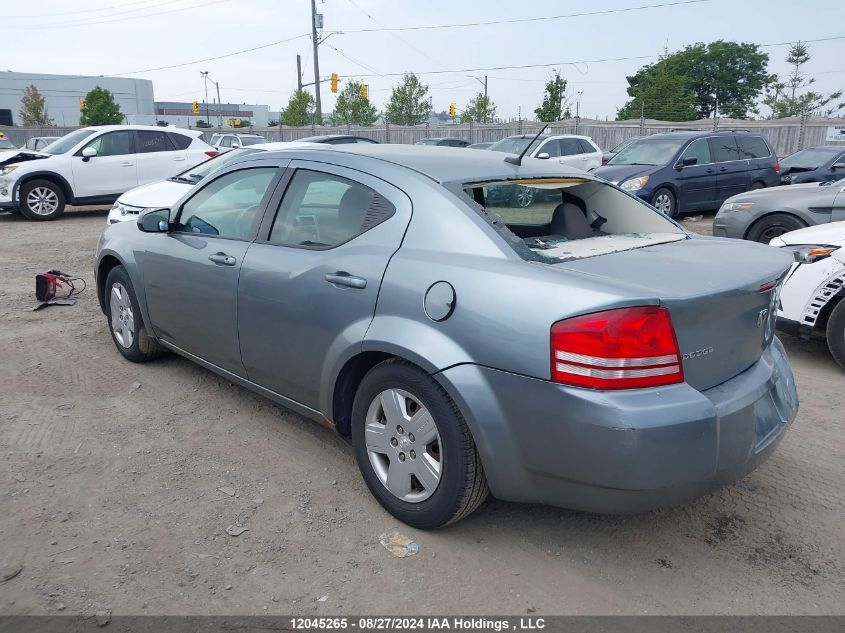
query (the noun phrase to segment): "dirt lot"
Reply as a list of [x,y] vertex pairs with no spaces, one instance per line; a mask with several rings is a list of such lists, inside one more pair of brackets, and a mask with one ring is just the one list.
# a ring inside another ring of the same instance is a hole
[[[93,281],[92,260],[105,213],[78,210],[51,224],[30,223],[9,214],[0,216],[0,570],[0,613],[88,613],[107,608],[118,614],[526,613],[771,614],[841,613],[845,584],[845,440],[842,427],[845,408],[845,374],[837,368],[822,344],[787,341],[801,396],[801,413],[773,458],[742,482],[686,506],[633,517],[609,517],[491,501],[469,519],[440,532],[418,532],[400,525],[377,505],[363,485],[347,443],[335,434],[173,355],[146,365],[131,365],[116,353],[91,287],[76,306],[32,312],[35,272],[56,267]],[[395,526],[418,541],[421,550],[415,557],[395,559],[378,543],[379,534]],[[228,536],[226,527],[238,523],[249,529],[238,537]],[[706,232],[709,217],[688,225]],[[17,577],[2,579],[23,566]]]

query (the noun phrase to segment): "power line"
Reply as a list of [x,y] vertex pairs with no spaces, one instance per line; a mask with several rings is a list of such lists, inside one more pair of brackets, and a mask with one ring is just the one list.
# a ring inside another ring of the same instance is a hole
[[191,10],[232,1],[233,0],[210,0],[203,3],[177,8],[138,15],[123,17],[112,19],[98,20],[86,22],[68,23],[57,23],[38,26],[16,26],[15,28],[21,30],[36,30],[88,26],[133,20]]
[[[63,12],[51,12],[52,16],[72,15],[86,13],[92,13],[104,11],[110,11],[114,9],[124,7],[150,3],[156,0],[136,0],[136,1],[125,3],[110,7],[103,7]],[[41,18],[45,16],[42,12],[38,14],[20,15],[3,15],[3,19],[20,18]]]
[[[418,75],[428,75],[506,70],[519,70],[560,66],[569,66],[582,64],[616,62],[625,61],[636,61],[659,58],[660,54],[647,55],[572,61],[564,61],[544,63],[497,66],[443,70],[414,71]],[[845,35],[813,39],[802,39],[801,42],[812,43],[845,39]],[[772,43],[757,45],[761,47],[770,47],[795,44],[791,42]],[[402,76],[405,72],[387,72],[378,76]],[[369,77],[375,75],[347,75],[357,77]]]
[[657,4],[643,5],[632,7],[566,14],[550,16],[543,16],[527,18],[519,18],[448,24],[425,25],[402,27],[387,27],[356,29],[341,31],[345,34],[390,31],[406,31],[429,30],[473,27],[503,24],[528,23],[542,21],[546,21],[611,14],[631,12],[655,8],[660,8],[713,2],[715,0],[676,0],[678,1]]

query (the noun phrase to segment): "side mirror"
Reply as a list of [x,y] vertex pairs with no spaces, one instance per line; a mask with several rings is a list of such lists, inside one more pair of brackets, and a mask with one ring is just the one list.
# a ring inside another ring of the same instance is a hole
[[550,158],[550,154],[546,152],[540,152],[536,157],[536,158],[541,159],[548,159]]
[[97,156],[97,149],[93,147],[87,147],[82,150],[83,161],[87,161],[96,156]]
[[837,162],[832,165],[832,169],[845,169],[845,162]]
[[678,166],[680,168],[696,165],[698,163],[698,159],[695,157],[684,157],[681,161]]
[[137,226],[142,232],[153,233],[165,233],[169,231],[170,226],[169,221],[170,213],[170,209],[158,209],[142,215],[137,221]]

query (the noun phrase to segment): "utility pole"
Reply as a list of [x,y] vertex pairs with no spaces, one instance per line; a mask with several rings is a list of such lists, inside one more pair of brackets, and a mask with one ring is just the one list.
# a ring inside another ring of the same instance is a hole
[[297,78],[298,92],[301,92],[303,87],[302,82],[301,59],[301,57],[298,53],[296,56]]
[[209,115],[208,92],[207,84],[208,76],[207,78],[208,72],[206,71],[201,71],[201,76],[202,74],[204,80],[205,94],[205,100],[204,102],[205,106],[206,122],[210,127]]
[[315,107],[317,120],[322,124],[321,97],[321,92],[318,55],[318,46],[319,42],[317,32],[317,23],[316,0],[311,0],[312,41],[313,49],[313,58],[315,89]]

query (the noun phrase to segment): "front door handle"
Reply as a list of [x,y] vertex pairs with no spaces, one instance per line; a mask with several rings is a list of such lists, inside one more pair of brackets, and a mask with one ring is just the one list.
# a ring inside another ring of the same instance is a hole
[[175,157],[174,156],[173,161],[185,161],[186,159],[187,158],[183,156],[181,157]]
[[347,287],[357,289],[362,289],[366,288],[367,283],[366,279],[351,275],[344,271],[338,271],[334,273],[327,273],[325,276],[325,280],[335,286]]
[[121,166],[125,167],[129,167],[134,166],[134,162],[130,162],[126,161],[128,162],[123,162],[122,161]]
[[228,266],[234,266],[236,263],[236,258],[232,256],[227,255],[221,252],[218,252],[208,257],[209,260],[216,264]]

